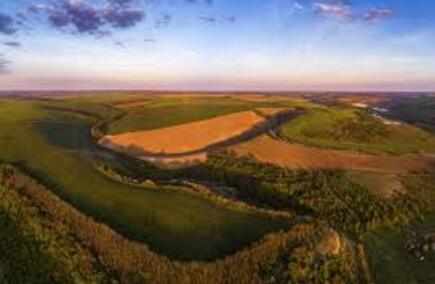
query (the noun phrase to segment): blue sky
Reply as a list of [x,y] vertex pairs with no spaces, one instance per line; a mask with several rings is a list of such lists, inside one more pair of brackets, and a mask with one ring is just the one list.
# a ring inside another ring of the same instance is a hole
[[430,0],[409,1],[405,0],[221,0],[1,0],[0,5],[0,89],[159,89],[192,90],[396,90],[435,90],[435,2]]

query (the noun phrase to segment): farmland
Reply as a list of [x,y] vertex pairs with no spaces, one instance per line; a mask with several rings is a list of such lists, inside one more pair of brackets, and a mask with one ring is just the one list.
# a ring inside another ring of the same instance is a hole
[[390,156],[392,155],[372,155],[347,151],[331,150],[298,144],[290,144],[283,141],[272,139],[271,137],[264,135],[248,142],[237,145],[232,148],[237,154],[242,155],[251,154],[259,160],[268,163],[276,164],[291,169],[333,169],[365,171],[381,173],[392,173],[401,174],[416,171],[429,171],[433,169],[434,158],[416,155]]
[[[103,138],[101,142],[103,144],[113,145],[113,147],[121,147],[128,148],[131,144],[145,152],[154,153],[168,153],[166,154],[189,152],[202,149],[210,145],[224,141],[232,137],[240,135],[249,130],[256,125],[263,122],[263,118],[253,112],[247,111],[218,117],[197,122],[184,124],[172,127],[164,128],[152,131],[140,131],[120,134],[113,136],[108,135]],[[198,137],[197,133],[203,134]]]
[[423,152],[430,153],[435,153],[435,140],[432,135],[416,127],[407,124],[393,125],[389,125],[364,111],[346,108],[330,108],[326,110],[312,110],[297,119],[291,121],[284,126],[281,132],[282,137],[289,140],[310,145],[327,148],[346,149],[354,150],[372,153],[382,153],[399,154]]
[[[109,224],[121,232],[128,234],[132,239],[145,241],[155,250],[182,258],[200,257],[207,258],[234,251],[239,245],[243,246],[275,228],[286,227],[285,222],[268,220],[261,217],[235,213],[215,206],[195,196],[175,190],[139,190],[111,181],[97,172],[89,160],[90,151],[95,151],[89,134],[90,122],[68,114],[43,110],[33,102],[4,101],[0,103],[2,119],[2,132],[0,142],[1,159],[5,161],[17,162],[53,187],[56,193],[96,219]],[[178,245],[171,242],[174,237],[178,239]],[[247,234],[236,234],[238,230]],[[12,118],[8,113],[15,113]],[[212,245],[214,236],[216,243]]]
[[[48,277],[56,283],[105,283],[115,280],[121,283],[240,283],[314,282],[363,283],[375,278],[377,283],[406,282],[431,278],[432,259],[418,264],[403,247],[410,227],[423,234],[434,229],[433,182],[435,169],[433,136],[430,132],[400,120],[401,125],[389,125],[359,107],[319,104],[297,95],[229,94],[197,94],[85,93],[0,99],[0,228],[9,234],[0,238],[0,248],[5,254],[0,259],[0,280],[27,282],[32,278],[46,283]],[[170,163],[183,163],[183,152],[194,152],[195,162],[172,168],[161,167],[157,161],[144,160],[104,143],[98,143],[103,137],[127,147],[132,144]],[[251,131],[258,124],[265,125],[258,131]],[[242,139],[238,137],[245,132],[253,132]],[[386,103],[384,97],[372,103]],[[396,262],[387,262],[392,257],[398,258]]]

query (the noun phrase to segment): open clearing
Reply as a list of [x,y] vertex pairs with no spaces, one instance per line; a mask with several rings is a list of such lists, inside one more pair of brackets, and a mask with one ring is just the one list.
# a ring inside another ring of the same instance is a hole
[[397,194],[403,194],[405,190],[404,186],[399,175],[393,174],[386,174],[371,172],[353,171],[349,171],[347,174],[350,180],[362,186],[367,189],[372,193],[382,198],[389,198],[393,197]]
[[369,171],[383,173],[393,173],[400,174],[407,173],[411,171],[423,171],[434,170],[435,158],[429,156],[411,155],[398,156],[361,154],[346,151],[321,149],[313,147],[297,144],[291,144],[286,142],[273,139],[268,136],[264,135],[251,141],[231,147],[237,154],[242,155],[253,154],[258,160],[269,163],[272,163],[292,169],[335,169],[356,170]]
[[99,142],[103,145],[114,149],[121,148],[127,149],[129,148],[140,149],[146,153],[164,153],[166,154],[190,152],[202,149],[206,147],[226,140],[239,135],[247,131],[256,125],[264,121],[264,118],[251,111],[247,111],[238,113],[227,115],[196,122],[165,128],[154,130],[133,132],[116,135],[107,135]]

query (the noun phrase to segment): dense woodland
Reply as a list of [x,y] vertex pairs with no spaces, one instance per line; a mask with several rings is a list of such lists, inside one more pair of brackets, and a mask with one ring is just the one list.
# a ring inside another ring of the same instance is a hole
[[[338,283],[354,283],[356,269],[352,260],[351,249],[345,246],[341,255],[323,255],[311,250],[325,228],[321,223],[301,223],[296,225],[289,231],[270,234],[257,243],[246,249],[224,259],[209,263],[201,262],[184,263],[170,260],[152,252],[143,244],[132,242],[124,238],[105,225],[96,223],[57,197],[37,182],[23,174],[15,167],[2,164],[0,168],[0,226],[2,233],[0,237],[0,248],[2,252],[0,256],[0,279],[5,283],[238,283],[278,283],[299,281],[313,283],[322,283],[326,281]],[[312,268],[307,271],[307,265]]]
[[338,118],[332,128],[326,127],[322,129],[310,128],[306,129],[301,133],[307,137],[314,138],[334,139],[338,141],[344,141],[358,143],[365,143],[369,144],[379,142],[381,139],[389,136],[392,131],[380,121],[366,112],[356,112],[355,118]]
[[158,169],[151,165],[144,163],[139,163],[129,158],[106,161],[106,167],[121,173],[127,179],[140,181],[153,180],[158,182],[176,179],[186,179],[198,182],[209,183],[232,189],[231,193],[238,199],[256,206],[295,213],[300,216],[308,216],[323,220],[332,226],[351,237],[357,239],[366,232],[382,225],[395,223],[402,224],[423,216],[424,201],[412,196],[398,193],[388,200],[377,197],[361,186],[350,181],[344,171],[334,170],[302,171],[291,171],[274,165],[258,162],[252,157],[236,157],[235,153],[227,152],[211,153],[206,163],[193,167],[171,171]]
[[[0,264],[0,283],[361,283],[363,273],[364,259],[355,247],[361,248],[365,234],[385,225],[394,224],[402,225],[423,217],[428,209],[433,208],[426,201],[426,191],[413,180],[412,184],[416,187],[404,194],[397,193],[388,199],[382,199],[373,195],[365,188],[351,181],[345,172],[335,170],[293,171],[269,164],[262,163],[249,156],[241,158],[230,152],[216,152],[209,155],[209,159],[204,164],[176,170],[163,170],[147,163],[138,161],[121,154],[99,148],[90,157],[102,174],[119,182],[143,187],[143,190],[159,190],[175,183],[170,190],[181,190],[180,181],[210,189],[195,192],[233,209],[273,215],[269,212],[287,212],[286,217],[294,221],[292,229],[271,233],[252,245],[224,258],[210,262],[185,262],[175,261],[151,251],[145,244],[131,241],[104,224],[99,224],[53,194],[49,177],[32,173],[33,179],[23,164],[10,165],[0,164]],[[378,137],[385,135],[364,117],[363,128],[358,120],[348,120],[340,123],[341,135],[355,137],[355,132]],[[327,230],[333,230],[339,234],[342,246],[338,254],[324,254],[317,252],[317,244],[322,242]],[[94,120],[101,121],[91,130],[94,138],[100,137],[111,118]],[[223,194],[226,199],[221,199],[218,194]],[[217,187],[224,191],[214,191]]]

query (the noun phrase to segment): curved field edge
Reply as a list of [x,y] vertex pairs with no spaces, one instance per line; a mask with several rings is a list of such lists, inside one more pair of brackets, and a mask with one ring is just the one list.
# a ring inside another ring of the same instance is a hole
[[0,116],[2,120],[0,138],[0,157],[8,162],[19,162],[20,168],[24,169],[49,187],[57,195],[78,208],[83,212],[99,221],[107,224],[130,239],[147,243],[153,250],[176,259],[214,259],[233,253],[259,239],[266,233],[289,227],[288,219],[284,220],[271,219],[264,215],[237,212],[215,204],[206,199],[184,191],[166,190],[145,190],[118,183],[105,177],[95,169],[89,159],[93,159],[97,151],[105,156],[109,155],[92,143],[89,130],[96,120],[89,117],[85,120],[74,115],[40,109],[41,104],[27,101],[2,102]]
[[429,133],[414,126],[403,123],[390,122],[371,113],[370,111],[351,108],[343,108],[331,107],[327,109],[312,109],[283,125],[279,131],[278,135],[282,138],[290,142],[296,142],[316,147],[336,149],[343,149],[366,152],[375,154],[386,153],[397,155],[409,153],[435,153],[435,138]]
[[[6,283],[22,283],[30,281],[37,281],[55,283],[78,282],[107,283],[186,283],[262,283],[281,272],[275,268],[285,264],[281,257],[293,255],[290,261],[297,276],[303,280],[307,262],[299,250],[310,251],[320,241],[319,236],[325,229],[321,224],[298,224],[289,230],[269,234],[248,248],[224,259],[209,263],[203,262],[186,262],[172,261],[165,257],[152,252],[142,244],[127,240],[105,225],[97,223],[57,197],[43,186],[20,172],[12,166],[3,164],[0,167],[0,228],[8,233],[0,236],[2,252],[0,259],[0,270]],[[318,255],[315,262],[310,261],[313,270],[310,274],[325,280],[334,279],[321,273],[326,269],[335,273],[335,279],[341,278],[350,280],[355,278],[356,269],[352,261],[352,248],[346,246],[340,255]],[[43,249],[44,254],[34,254]]]
[[157,181],[147,178],[142,180],[124,175],[106,163],[100,161],[95,164],[96,169],[108,178],[113,179],[113,180],[130,186],[147,190],[159,190],[159,188],[164,188],[168,190],[182,190],[197,195],[214,203],[219,206],[225,207],[231,210],[247,213],[259,214],[268,216],[272,218],[287,218],[291,220],[292,218],[296,217],[292,211],[281,211],[268,209],[245,202],[220,189],[212,189],[213,185],[206,185],[196,182],[178,179],[172,179],[170,182],[166,181]]
[[216,117],[208,119],[155,130],[148,130],[124,133],[116,135],[106,135],[99,143],[114,148],[118,147],[125,148],[134,147],[144,152],[155,153],[172,154],[189,152],[193,152],[207,147],[213,144],[217,144],[246,132],[251,129],[257,127],[265,122],[262,117],[251,111],[244,111]]
[[117,104],[109,101],[104,103],[125,114],[118,119],[107,124],[106,133],[111,135],[115,134],[138,131],[157,129],[209,119],[234,113],[253,110],[264,107],[283,108],[300,107],[307,108],[316,107],[316,105],[306,101],[294,98],[282,101],[263,101],[259,102],[238,100],[230,96],[216,97],[171,97],[158,96],[149,98],[145,97],[142,100],[148,102],[148,104],[126,109],[117,107]]

